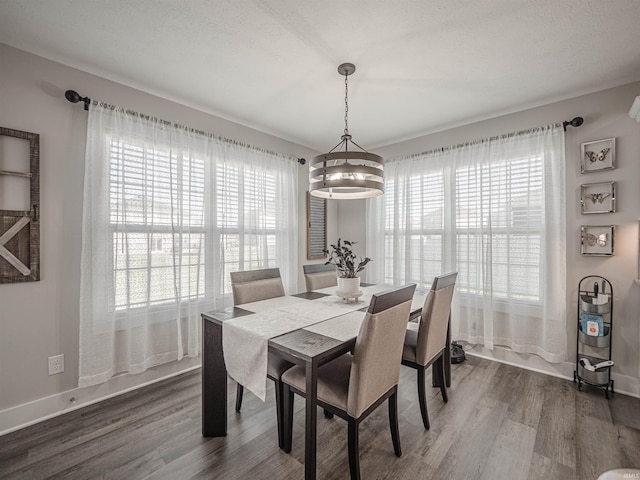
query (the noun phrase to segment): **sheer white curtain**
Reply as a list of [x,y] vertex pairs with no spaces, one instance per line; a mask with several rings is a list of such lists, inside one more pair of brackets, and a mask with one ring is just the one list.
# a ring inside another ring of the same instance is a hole
[[563,362],[566,351],[566,251],[564,132],[560,124],[548,126],[415,155],[388,162],[385,168],[385,195],[367,201],[367,255],[375,260],[368,267],[370,281],[384,281],[397,284],[412,282],[428,285],[435,275],[449,271],[459,272],[452,316],[453,338],[483,345],[491,350],[496,345],[507,346],[517,352],[537,354],[550,362]]
[[291,291],[297,277],[297,247],[297,176],[295,160],[112,106],[94,103],[89,110],[85,171],[80,312],[80,386],[96,385],[119,373],[139,373],[152,366],[200,354],[200,312],[231,304],[229,271],[279,266],[286,287]]

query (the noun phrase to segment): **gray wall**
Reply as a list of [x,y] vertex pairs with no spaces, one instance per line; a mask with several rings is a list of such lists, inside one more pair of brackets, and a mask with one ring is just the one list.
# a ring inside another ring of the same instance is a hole
[[[569,127],[566,135],[567,189],[567,205],[558,208],[566,208],[568,227],[567,250],[567,313],[568,360],[573,363],[575,352],[577,284],[583,276],[594,274],[603,276],[612,282],[615,294],[614,312],[613,357],[616,365],[613,371],[629,393],[640,395],[640,288],[632,281],[638,276],[638,221],[640,214],[640,125],[627,115],[635,96],[640,95],[640,82],[631,84],[464,126],[377,149],[375,153],[391,158],[557,122],[579,116],[585,119],[583,126],[576,128]],[[616,136],[617,169],[580,175],[580,143]],[[617,181],[617,213],[586,215],[580,214],[580,185],[602,181]],[[615,225],[615,257],[586,257],[580,255],[579,234],[581,225]],[[359,241],[363,253],[365,247],[364,200],[340,203],[338,231],[344,238]],[[507,356],[497,348],[494,352],[480,352],[484,355],[564,376],[571,375],[573,367],[569,364],[558,366],[545,365],[536,357],[521,355]]]
[[[70,104],[64,97],[65,90],[73,89],[82,94],[260,147],[293,156],[309,158],[317,153],[300,146],[139,91],[0,44],[0,126],[40,134],[41,196],[41,282],[0,285],[0,432],[45,416],[117,393],[200,364],[198,359],[189,359],[156,368],[137,376],[124,375],[102,385],[88,389],[77,390],[81,229],[84,159],[87,114],[80,104]],[[308,164],[299,168],[299,216],[305,219]],[[47,376],[47,356],[65,354],[65,372],[59,375]],[[305,221],[300,221],[298,260],[300,265],[306,262],[306,238]],[[334,205],[329,208],[329,235],[335,235],[336,214]],[[298,279],[299,289],[304,286],[301,272]]]

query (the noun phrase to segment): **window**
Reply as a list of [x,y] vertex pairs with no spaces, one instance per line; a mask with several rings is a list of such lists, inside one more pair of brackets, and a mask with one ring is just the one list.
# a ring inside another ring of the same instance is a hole
[[[114,291],[113,309],[117,311],[176,302],[201,297],[205,294],[204,266],[205,262],[204,239],[204,159],[187,158],[156,148],[149,148],[118,139],[112,139],[109,159],[110,225],[112,230]],[[177,299],[173,272],[179,272],[180,293]]]
[[[544,227],[542,160],[538,155],[527,158],[507,159],[486,164],[461,167],[455,170],[455,263],[468,267],[460,270],[458,278],[458,291],[482,295],[489,280],[494,298],[539,302],[542,296],[540,269],[542,249],[540,239]],[[488,271],[484,266],[488,262],[492,266]]]
[[[491,278],[491,289],[495,297],[532,302],[539,302],[541,294],[540,259],[542,255],[540,238],[544,222],[542,179],[542,160],[538,155],[527,158],[509,159],[482,165],[474,165],[412,174],[407,178],[387,178],[386,192],[384,197],[385,219],[385,281],[393,284],[396,277],[423,286],[428,285],[433,277],[458,265],[459,273],[457,283],[458,292],[479,295],[483,294],[488,274]],[[445,212],[452,199],[454,205],[445,219]],[[485,267],[488,261],[491,265],[490,273]],[[455,247],[448,249],[444,246],[450,243]]]
[[[452,308],[452,333],[456,339],[482,345],[490,349],[497,345],[507,346],[518,352],[537,354],[551,362],[563,361],[566,349],[566,251],[564,131],[559,124],[500,136],[389,161],[385,166],[386,195],[367,201],[367,256],[373,258],[370,281],[384,280],[397,285],[414,282],[421,286],[429,285],[435,275],[457,270],[456,293]],[[377,267],[375,259],[383,257],[384,264]]]
[[443,172],[428,172],[418,175],[412,175],[405,179],[388,179],[386,184],[385,201],[385,283],[394,284],[396,278],[404,278],[403,282],[411,282],[423,286],[443,270],[444,250],[443,245],[445,188]]
[[[215,228],[209,232],[205,227],[205,216],[209,213],[205,204],[205,176],[204,159],[188,158],[157,149],[149,149],[119,140],[112,140],[110,152],[110,224],[113,231],[113,263],[115,298],[113,307],[115,311],[177,302],[173,273],[177,269],[181,274],[178,301],[204,297],[206,288],[205,273],[208,264],[220,259],[222,280],[212,294],[219,296],[231,291],[229,273],[236,270],[276,267],[276,179],[274,173],[245,169],[242,165],[226,162],[217,165],[215,171]],[[216,235],[220,248],[216,255],[206,250],[209,235]]]
[[229,276],[230,271],[274,267],[280,268],[285,290],[291,292],[297,281],[297,227],[297,172],[295,159],[242,144],[119,107],[94,102],[89,106],[83,211],[80,310],[80,386],[94,385],[122,372],[139,373],[154,365],[200,354],[202,313],[227,306],[232,303]]
[[224,292],[231,292],[230,277],[229,273],[233,271],[274,267],[278,266],[276,259],[276,210],[277,206],[276,195],[276,177],[268,171],[247,171],[240,165],[223,164],[217,167],[216,178],[217,230],[220,236],[220,250],[219,254],[223,269]]

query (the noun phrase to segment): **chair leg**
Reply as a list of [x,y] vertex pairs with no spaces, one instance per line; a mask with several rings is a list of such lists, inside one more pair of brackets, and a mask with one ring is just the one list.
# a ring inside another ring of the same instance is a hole
[[388,402],[389,418],[392,440],[394,448],[395,455],[399,457],[402,455],[399,435],[398,414],[397,405],[398,407],[397,396],[397,390],[389,398]]
[[236,397],[235,412],[240,412],[241,410],[242,401],[243,397],[243,393],[244,387],[240,384],[238,382],[237,386]]
[[283,410],[282,412],[283,416],[283,449],[286,453],[290,453],[292,448],[293,413],[294,405],[294,394],[289,385],[281,381],[283,387],[282,394],[282,398],[283,402],[282,406]]
[[359,451],[358,425],[356,420],[352,418],[348,418],[348,454],[351,480],[360,480]]
[[425,384],[426,368],[418,368],[417,373],[418,393],[420,409],[422,417],[424,428],[428,430],[430,426],[427,409],[426,393]]
[[445,369],[445,356],[446,355],[442,354],[438,361],[439,366],[438,368],[440,372],[440,376],[442,380],[440,383],[440,389],[443,400],[446,404],[448,401],[448,396],[446,388],[446,382],[444,381]]
[[284,443],[284,437],[283,414],[283,382],[279,380],[274,380],[275,382],[276,409],[278,440],[279,448],[283,449]]

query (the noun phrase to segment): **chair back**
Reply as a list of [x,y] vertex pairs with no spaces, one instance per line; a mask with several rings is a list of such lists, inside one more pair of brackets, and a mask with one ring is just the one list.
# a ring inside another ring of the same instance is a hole
[[307,291],[311,291],[334,286],[337,286],[337,272],[335,266],[331,264],[326,265],[324,264],[311,264],[307,265],[303,265],[303,270]]
[[453,295],[457,276],[457,272],[452,272],[435,278],[423,305],[418,332],[416,350],[416,364],[425,365],[441,351],[446,345],[447,330]]
[[370,406],[390,389],[398,383],[404,338],[416,284],[411,284],[406,286],[373,295],[368,310],[362,323],[356,341],[350,374],[347,405],[347,413],[357,419]]
[[277,297],[284,296],[284,289],[280,273],[279,268],[271,268],[267,269],[233,272],[230,273],[234,303],[234,305],[239,305]]

